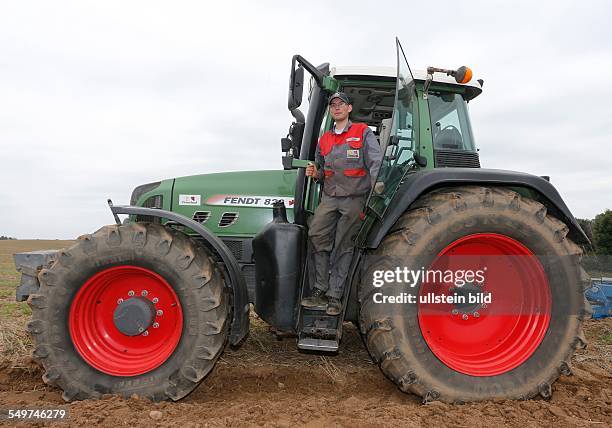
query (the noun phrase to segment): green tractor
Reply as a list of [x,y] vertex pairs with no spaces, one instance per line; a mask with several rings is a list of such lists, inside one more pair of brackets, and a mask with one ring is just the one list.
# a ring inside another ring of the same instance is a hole
[[[413,75],[397,40],[397,68],[330,68],[328,63],[316,67],[297,54],[292,60],[288,106],[295,120],[282,144],[284,169],[197,175],[141,185],[132,192],[130,206],[110,206],[116,224],[105,226],[63,250],[15,254],[16,264],[22,275],[16,299],[30,303],[34,315],[28,325],[34,344],[33,357],[45,367],[44,382],[62,388],[65,401],[99,397],[104,394],[138,395],[157,400],[179,400],[191,392],[211,370],[228,343],[236,347],[248,336],[250,307],[277,331],[295,335],[299,350],[334,353],[339,349],[344,321],[357,324],[372,359],[402,391],[416,393],[426,401],[462,402],[551,396],[551,386],[560,374],[569,374],[573,350],[585,346],[581,323],[590,313],[582,292],[590,280],[580,265],[582,247],[590,242],[548,178],[516,172],[481,168],[466,105],[482,92],[482,80],[472,81],[470,69],[446,70],[431,67]],[[301,297],[309,295],[313,281],[307,230],[320,198],[321,185],[304,176],[304,167],[313,159],[319,136],[333,125],[326,106],[329,95],[340,89],[353,99],[352,121],[367,123],[374,131],[384,152],[382,168],[366,203],[339,316],[327,315],[324,308],[301,308]],[[307,117],[300,112],[305,70],[311,75]]]

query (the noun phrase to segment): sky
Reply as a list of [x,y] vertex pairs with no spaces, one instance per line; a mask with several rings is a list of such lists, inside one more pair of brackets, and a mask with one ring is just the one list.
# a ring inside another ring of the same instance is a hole
[[25,239],[71,239],[114,222],[105,200],[127,205],[133,187],[160,179],[211,172],[281,168],[280,138],[285,136],[292,119],[286,106],[291,55],[300,54],[315,64],[329,62],[333,65],[395,66],[395,36],[399,37],[412,68],[471,66],[475,77],[484,79],[484,93],[469,104],[472,124],[483,167],[515,170],[549,176],[576,217],[589,218],[612,207],[612,30],[612,3],[605,1],[444,1],[430,2],[312,1],[305,3],[273,1],[246,2],[158,1],[33,1],[0,2],[0,234]]

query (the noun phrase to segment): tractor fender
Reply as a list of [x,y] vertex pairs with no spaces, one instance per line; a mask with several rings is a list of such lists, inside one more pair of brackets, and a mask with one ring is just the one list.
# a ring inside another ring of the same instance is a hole
[[470,185],[478,185],[517,188],[525,189],[536,196],[537,200],[546,206],[547,210],[554,216],[567,224],[570,229],[569,236],[576,242],[588,246],[592,244],[553,185],[547,180],[541,177],[525,173],[505,170],[476,168],[441,168],[437,169],[423,170],[408,174],[398,188],[382,220],[375,223],[369,233],[365,243],[366,248],[377,248],[384,237],[398,219],[420,196],[437,188]]
[[233,316],[230,328],[230,332],[229,343],[236,346],[248,334],[249,328],[249,302],[247,288],[245,280],[241,273],[239,263],[224,242],[199,223],[178,213],[154,208],[148,208],[133,206],[114,206],[109,200],[109,205],[114,216],[118,219],[117,214],[140,215],[149,216],[168,219],[194,231],[205,241],[211,251],[213,251],[222,261],[229,280],[232,296]]

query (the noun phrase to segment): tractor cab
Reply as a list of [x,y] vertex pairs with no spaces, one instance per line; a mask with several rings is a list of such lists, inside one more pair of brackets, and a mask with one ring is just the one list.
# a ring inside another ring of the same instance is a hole
[[[424,71],[411,71],[399,41],[397,41],[397,67],[331,67],[327,63],[316,67],[298,55],[294,56],[290,78],[289,109],[296,120],[291,126],[287,137],[282,139],[283,165],[285,169],[305,167],[308,161],[313,161],[318,138],[334,124],[327,108],[327,97],[336,91],[342,91],[350,97],[353,107],[350,120],[365,123],[374,131],[385,154],[373,194],[367,206],[380,217],[393,197],[401,180],[409,173],[424,169],[455,167],[466,168],[480,168],[480,162],[470,123],[467,104],[482,92],[482,80],[472,81],[471,70],[465,67],[454,70],[429,67]],[[320,186],[306,179],[300,170],[296,185],[296,205],[294,211],[297,224],[306,224],[307,217],[314,213],[320,193]],[[300,109],[305,68],[311,75],[308,113],[305,118]]]
[[[338,82],[340,90],[348,94],[353,102],[353,111],[351,115],[353,121],[367,123],[378,137],[381,144],[388,145],[395,102],[397,70],[391,67],[339,67],[331,69],[331,74]],[[434,152],[449,150],[469,152],[476,152],[467,109],[467,103],[480,92],[476,86],[470,87],[469,91],[462,90],[461,86],[454,79],[436,75],[424,98],[423,107],[427,107]],[[398,125],[398,133],[406,135],[417,129],[418,124],[412,122],[412,115],[418,114],[418,106],[413,105],[410,112],[404,111],[407,115]],[[416,70],[413,82],[406,83],[414,86],[414,91],[420,93],[422,98],[424,93],[424,85],[428,77],[427,72]],[[405,147],[401,156],[401,163],[412,156],[414,152],[421,152],[417,146],[412,151]],[[332,124],[326,116],[324,129],[329,129]],[[440,164],[435,166],[452,166]],[[385,128],[389,131],[386,135]],[[444,162],[443,156],[440,161]]]

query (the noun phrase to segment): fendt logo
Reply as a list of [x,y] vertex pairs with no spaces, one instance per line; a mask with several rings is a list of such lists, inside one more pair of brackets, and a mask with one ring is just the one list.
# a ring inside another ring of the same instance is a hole
[[216,195],[209,198],[206,202],[207,205],[234,206],[253,207],[262,207],[266,208],[272,207],[274,203],[282,201],[287,208],[293,208],[294,204],[294,197],[270,196],[240,195]]
[[179,194],[179,205],[201,205],[201,195],[193,195]]

